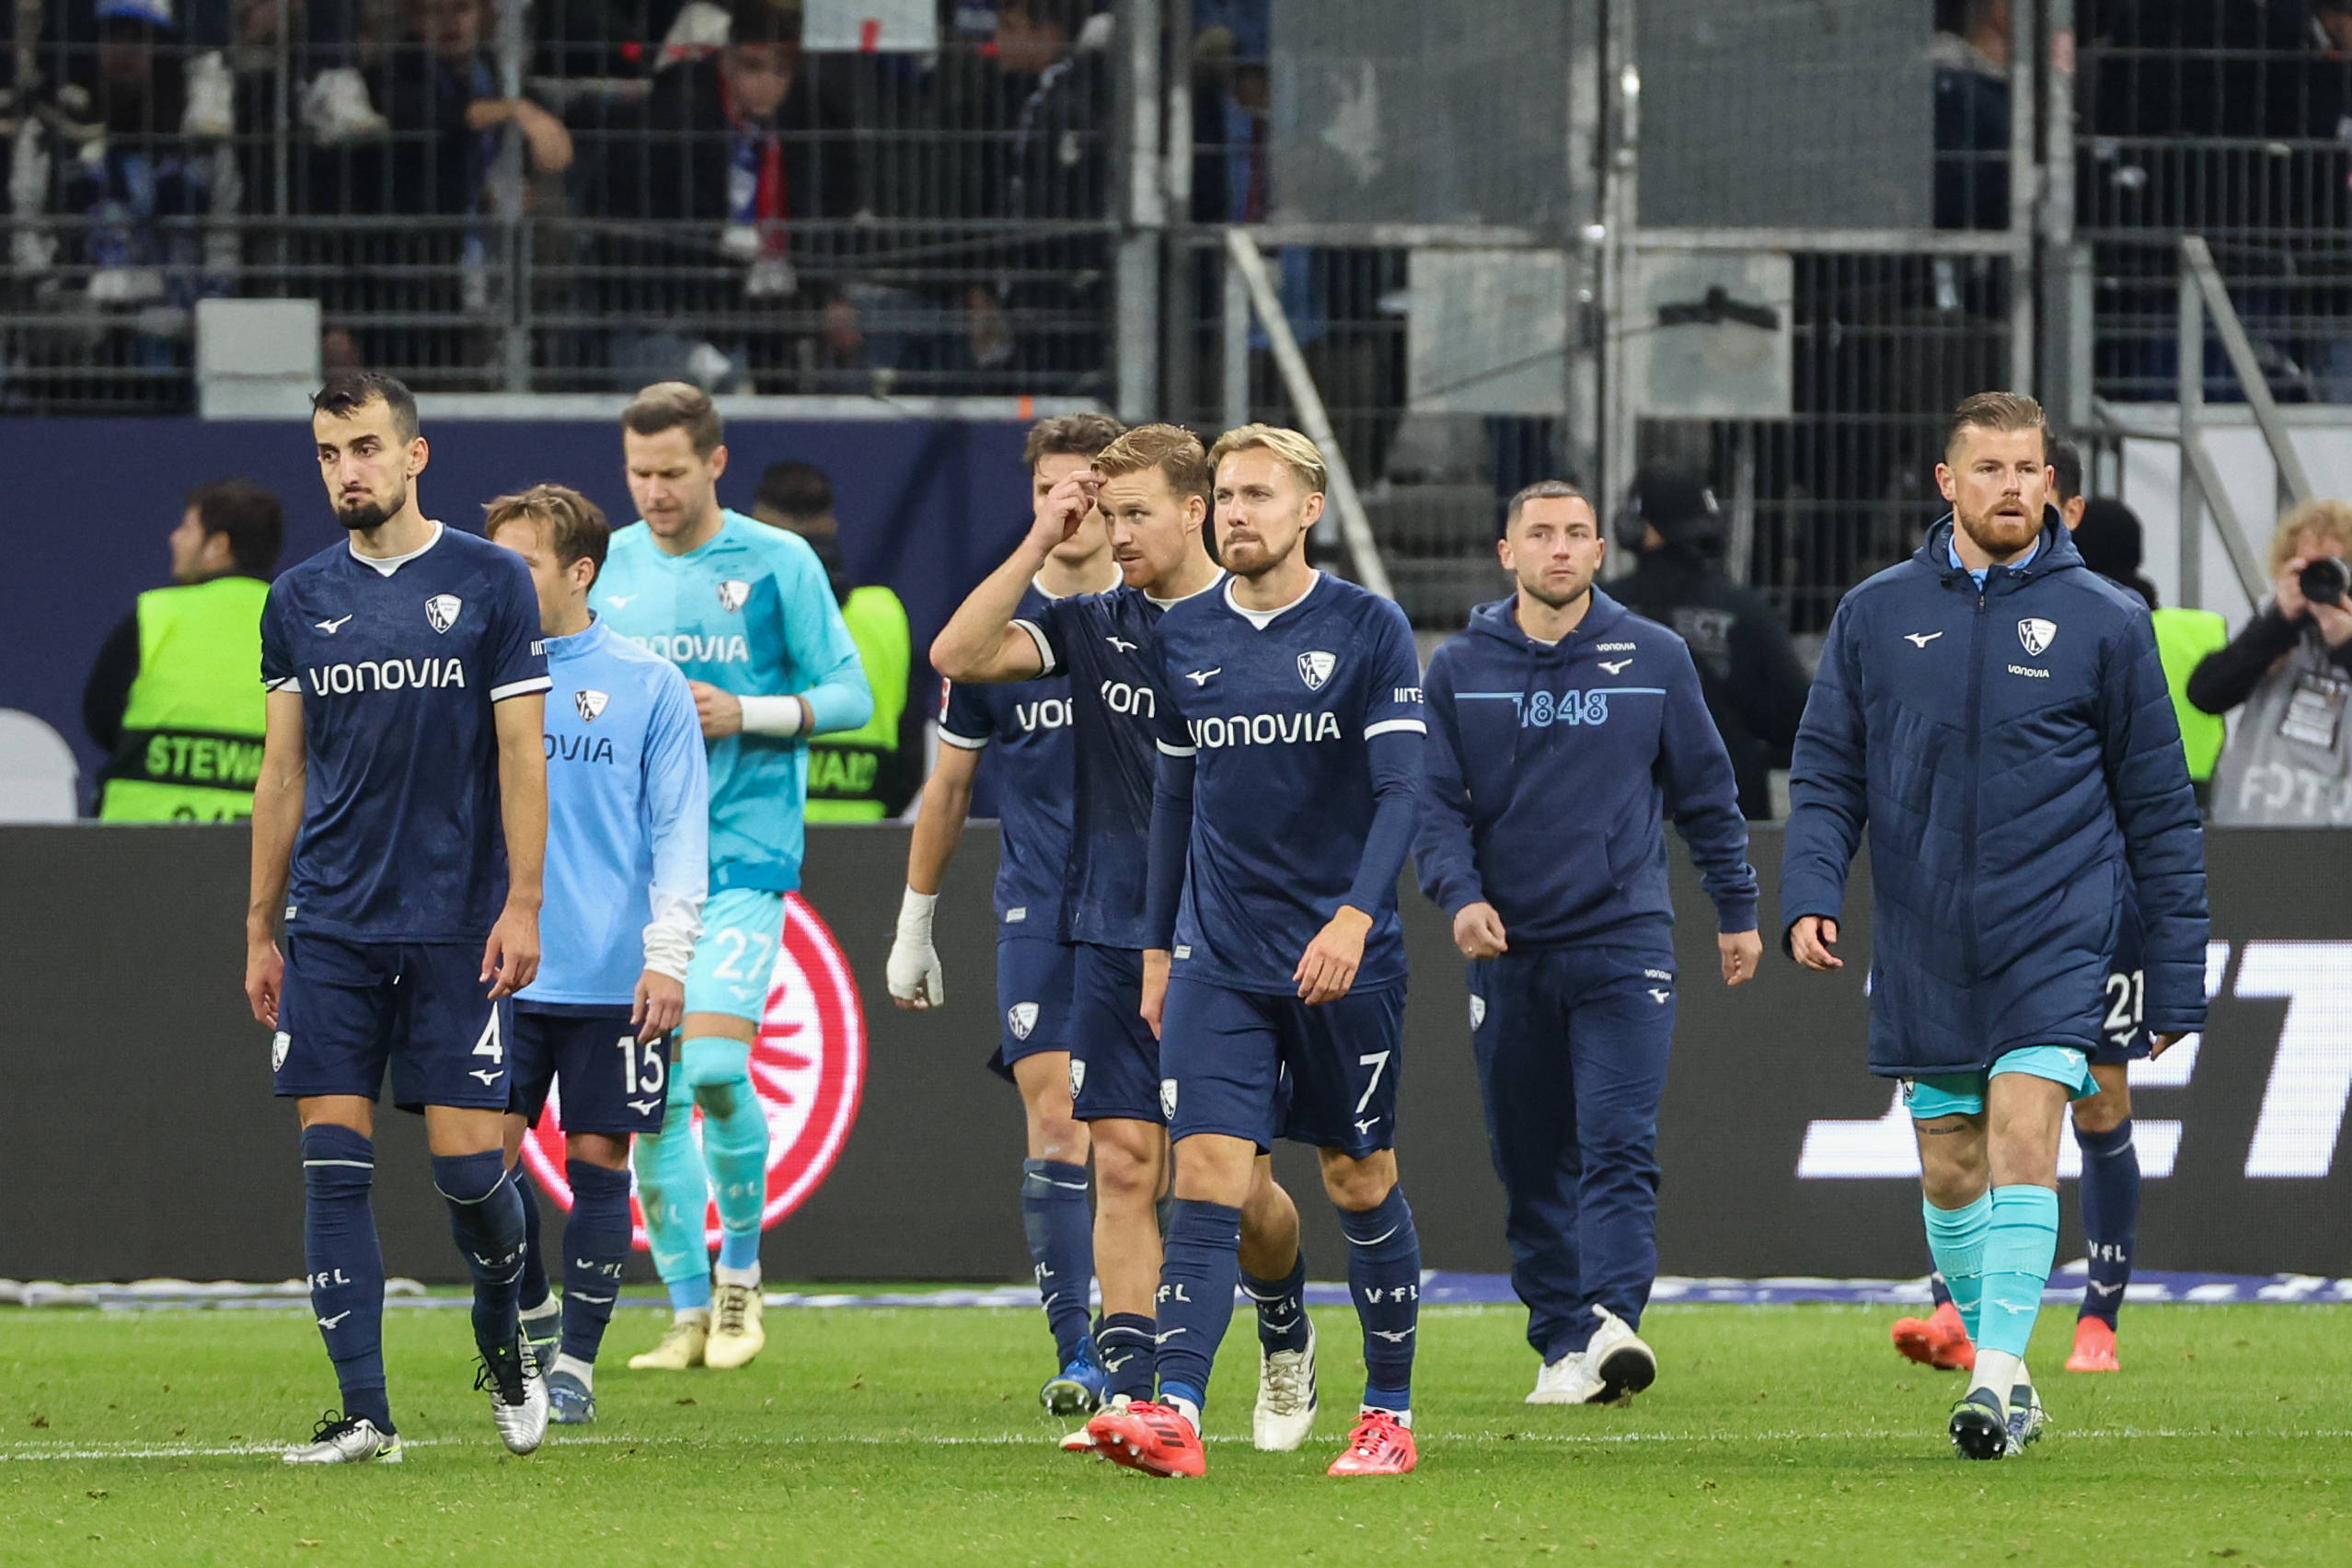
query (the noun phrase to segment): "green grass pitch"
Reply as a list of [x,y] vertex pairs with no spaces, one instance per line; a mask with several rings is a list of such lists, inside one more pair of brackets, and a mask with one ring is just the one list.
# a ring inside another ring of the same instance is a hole
[[1888,1348],[1889,1309],[1666,1307],[1644,1328],[1663,1361],[1659,1385],[1627,1408],[1531,1408],[1520,1402],[1535,1370],[1515,1310],[1425,1310],[1415,1400],[1420,1472],[1400,1480],[1338,1482],[1322,1475],[1352,1415],[1359,1372],[1348,1313],[1321,1309],[1323,1412],[1307,1451],[1261,1456],[1246,1444],[1255,1355],[1250,1321],[1237,1320],[1212,1393],[1207,1480],[1163,1482],[1057,1452],[1033,1394],[1047,1350],[1034,1313],[987,1309],[775,1310],[764,1357],[743,1373],[629,1374],[625,1357],[658,1336],[660,1313],[632,1307],[613,1324],[594,1427],[556,1430],[536,1457],[506,1457],[491,1432],[462,1311],[393,1310],[386,1330],[395,1413],[410,1448],[402,1467],[290,1470],[271,1456],[333,1397],[315,1329],[301,1310],[120,1313],[13,1309],[0,1319],[0,1562],[734,1564],[989,1562],[1383,1565],[1404,1562],[1878,1565],[1973,1563],[2268,1565],[2352,1562],[2352,1319],[2343,1308],[2162,1306],[2126,1313],[2120,1377],[2061,1373],[2072,1315],[2046,1311],[2035,1349],[2056,1432],[2023,1458],[1985,1465],[1957,1460],[1941,1429],[1958,1379],[1911,1366]]

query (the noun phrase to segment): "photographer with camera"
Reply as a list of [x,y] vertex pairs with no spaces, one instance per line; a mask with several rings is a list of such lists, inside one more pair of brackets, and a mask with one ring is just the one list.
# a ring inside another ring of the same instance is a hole
[[2288,512],[2270,547],[2276,597],[2227,646],[2205,657],[2189,678],[2186,696],[2197,709],[2218,716],[2244,704],[2215,774],[2211,819],[2218,824],[2352,826],[2352,502],[2313,499]]

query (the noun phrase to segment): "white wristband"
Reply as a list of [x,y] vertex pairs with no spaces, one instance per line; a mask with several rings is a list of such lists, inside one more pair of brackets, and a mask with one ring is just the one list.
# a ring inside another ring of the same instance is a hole
[[739,698],[742,711],[743,728],[745,732],[783,737],[798,734],[802,731],[805,709],[801,699],[795,696],[744,696]]
[[932,930],[934,908],[939,895],[919,893],[909,887],[905,890],[896,925],[897,934],[914,940],[928,940]]

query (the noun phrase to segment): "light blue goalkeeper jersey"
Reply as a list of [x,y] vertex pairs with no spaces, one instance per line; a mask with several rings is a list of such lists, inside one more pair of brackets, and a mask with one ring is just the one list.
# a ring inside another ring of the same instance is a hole
[[546,639],[550,679],[544,726],[549,817],[545,862],[541,968],[518,998],[527,1006],[628,1006],[641,971],[650,967],[684,979],[698,931],[708,877],[708,774],[698,714],[686,679],[666,662],[619,638],[600,618],[574,636]]
[[[821,562],[804,540],[727,511],[718,532],[701,547],[681,557],[664,553],[641,520],[616,532],[590,602],[615,631],[676,665],[685,675],[740,696],[801,696],[810,707],[815,734],[857,729],[871,716],[871,693]],[[709,741],[710,891],[742,888],[783,892],[798,887],[803,851],[807,737],[741,733]]]

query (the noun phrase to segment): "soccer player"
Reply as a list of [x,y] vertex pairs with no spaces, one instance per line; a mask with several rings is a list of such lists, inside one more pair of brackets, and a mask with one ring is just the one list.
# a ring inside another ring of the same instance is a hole
[[[1068,1024],[1075,951],[1068,941],[1062,888],[1071,857],[1073,780],[1069,680],[1060,677],[1009,686],[952,686],[944,696],[937,765],[924,787],[909,848],[906,887],[887,967],[888,989],[898,1007],[919,1009],[945,1005],[943,974],[932,937],[933,905],[964,824],[982,750],[997,744],[1001,850],[993,898],[997,929],[997,997],[1002,1032],[989,1066],[1016,1085],[1023,1100],[1027,1143],[1020,1189],[1020,1211],[1059,1369],[1040,1389],[1041,1401],[1056,1415],[1083,1415],[1099,1404],[1106,1380],[1090,1329],[1093,1222],[1088,1200],[1089,1132],[1073,1117]],[[1099,510],[1089,507],[1075,534],[1051,550],[1017,606],[1018,617],[1036,620],[1057,600],[1111,592],[1122,581]],[[1034,425],[1024,443],[1035,513],[1043,513],[1056,487],[1124,432],[1120,423],[1100,413],[1055,416]]]
[[[1068,676],[1077,774],[1072,854],[1064,880],[1067,932],[1075,945],[1069,1030],[1073,1116],[1089,1127],[1096,1162],[1094,1257],[1103,1309],[1096,1338],[1110,1405],[1151,1400],[1159,1351],[1170,1342],[1154,1311],[1163,1267],[1158,1203],[1168,1170],[1167,1099],[1157,1031],[1146,1017],[1147,877],[1157,732],[1171,698],[1160,681],[1153,639],[1170,606],[1208,597],[1223,579],[1204,540],[1210,468],[1197,437],[1177,426],[1146,425],[1129,431],[1054,487],[1021,545],[962,605],[931,648],[933,665],[953,681],[980,683]],[[1262,1450],[1291,1451],[1306,1440],[1316,1407],[1313,1329],[1304,1307],[1305,1267],[1295,1206],[1262,1159],[1247,1179],[1241,1222],[1243,1284],[1258,1305],[1262,1363],[1252,1442]],[[1050,553],[1077,536],[1089,509],[1100,505],[1124,582],[1110,594],[1059,598],[1022,619],[1016,611]],[[1092,1438],[1084,1428],[1063,1440],[1067,1451],[1091,1451]]]
[[[2089,1263],[2075,1339],[2065,1369],[2084,1372],[2120,1371],[2116,1346],[2116,1320],[2130,1278],[2142,1180],[2130,1124],[2128,1064],[2152,1055],[2143,1017],[2145,986],[2138,914],[2127,896],[2119,911],[2116,954],[2106,979],[2100,1043],[2090,1059],[2096,1092],[2071,1105],[2072,1132],[2081,1158],[2079,1194]],[[1907,1357],[1941,1369],[1966,1369],[1973,1366],[1975,1350],[1943,1275],[1938,1271],[1929,1276],[1934,1309],[1928,1318],[1903,1317],[1892,1326],[1893,1342]],[[2069,441],[2050,444],[2051,505],[2070,533],[2079,527],[2086,514],[2081,451]]]
[[[1212,451],[1218,554],[1233,575],[1218,589],[1172,608],[1159,630],[1163,686],[1174,698],[1163,718],[1152,836],[1146,1010],[1161,1022],[1161,1096],[1176,1153],[1175,1198],[1159,1286],[1159,1400],[1099,1412],[1089,1424],[1101,1454],[1149,1474],[1199,1476],[1205,1466],[1198,1428],[1214,1356],[1232,1314],[1239,1215],[1254,1160],[1279,1134],[1313,1146],[1349,1245],[1348,1279],[1362,1329],[1366,1381],[1360,1417],[1331,1475],[1403,1474],[1415,1467],[1410,1392],[1418,1307],[1421,1251],[1393,1153],[1406,971],[1395,887],[1415,830],[1425,736],[1421,674],[1411,628],[1396,605],[1309,567],[1302,545],[1323,506],[1325,467],[1317,447],[1298,432],[1252,424],[1226,432]],[[1292,1097],[1286,1115],[1277,1100],[1286,1074]]]
[[1752,978],[1761,951],[1737,778],[1708,710],[1692,655],[1681,638],[1593,587],[1607,551],[1591,502],[1570,484],[1551,479],[1529,486],[1510,500],[1499,555],[1517,583],[1515,598],[1477,607],[1468,628],[1438,648],[1428,671],[1427,801],[1414,855],[1423,891],[1447,913],[1470,969],[1472,1033],[1494,1165],[1505,1189],[1515,1288],[1529,1310],[1528,1339],[1543,1362],[1528,1403],[1614,1402],[1651,1385],[1657,1361],[1637,1332],[1655,1274],[1656,1128],[1675,1023],[1675,958],[1663,824],[1675,820],[1716,909],[1722,975],[1729,986]]
[[275,1094],[296,1100],[305,1177],[305,1253],[313,1309],[340,1384],[343,1406],[282,1458],[293,1463],[398,1462],[402,1452],[387,1401],[380,1335],[385,1273],[371,1206],[375,1105],[388,1066],[395,1104],[423,1114],[434,1180],[474,1284],[473,1327],[495,1426],[509,1450],[526,1455],[543,1439],[548,1389],[522,1343],[516,1314],[525,1215],[501,1151],[512,1061],[512,997],[536,975],[547,802],[541,734],[547,665],[529,571],[512,554],[425,517],[415,486],[430,457],[409,388],[378,373],[338,373],[314,398],[313,430],[321,478],[348,539],[292,568],[272,584],[262,615],[261,674],[268,697],[264,756],[254,803],[245,987],[256,1017],[271,1030]]
[[594,1420],[594,1364],[614,1307],[630,1241],[628,1150],[632,1135],[662,1130],[672,1032],[678,1023],[708,878],[707,764],[692,692],[673,664],[617,636],[588,608],[588,594],[609,551],[606,517],[593,502],[566,486],[540,485],[488,503],[485,535],[524,559],[536,589],[551,676],[544,736],[549,812],[541,970],[516,999],[505,1158],[515,1168],[522,1139],[559,1082],[571,1211],[563,1237],[565,1292],[554,1299],[540,1253],[537,1202],[520,1170],[527,1238],[521,1298],[524,1335],[547,1376],[553,1421],[576,1425]]
[[1848,593],[1834,617],[1795,750],[1782,882],[1784,940],[1796,961],[1820,972],[1843,967],[1834,950],[1848,867],[1868,826],[1874,890],[1870,1061],[1874,1073],[1900,1078],[1919,1134],[1927,1237],[1977,1349],[1970,1381],[1947,1426],[1964,1457],[1999,1459],[2033,1441],[2044,1417],[2023,1359],[2055,1252],[2058,1146],[2068,1102],[2092,1093],[2118,905],[2128,892],[2141,914],[2147,1021],[2154,1054],[2204,1024],[2206,917],[2201,830],[2145,605],[2085,569],[2063,525],[2043,514],[2050,480],[2041,407],[2018,394],[1980,393],[1955,409],[1936,478],[1953,510],[1916,555]]
[[[779,947],[785,894],[800,884],[808,735],[856,729],[870,718],[872,697],[819,559],[805,541],[720,507],[715,488],[728,459],[721,420],[705,392],[671,381],[640,390],[622,415],[626,478],[642,520],[616,532],[590,604],[616,633],[673,662],[688,678],[709,755],[710,890],[685,989],[679,1058],[669,1077],[663,1131],[637,1136],[632,1159],[654,1262],[673,1302],[674,1323],[657,1347],[630,1359],[633,1369],[737,1368],[765,1346],[758,1250],[766,1202],[769,1126],[748,1065]],[[714,1192],[722,1236],[714,1281],[703,1219]],[[696,1148],[691,1117],[702,1113],[702,1147]]]

